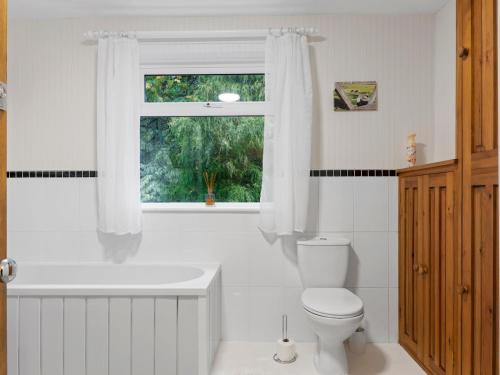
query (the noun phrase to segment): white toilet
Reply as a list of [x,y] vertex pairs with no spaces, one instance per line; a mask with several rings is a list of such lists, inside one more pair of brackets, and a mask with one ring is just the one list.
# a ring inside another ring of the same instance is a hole
[[302,294],[302,304],[309,319],[313,330],[318,337],[318,350],[314,359],[317,370],[323,375],[342,375],[347,374],[347,360],[343,342],[352,335],[359,326],[364,316],[363,304],[362,300],[347,289],[343,288],[347,274],[348,266],[350,241],[343,238],[316,238],[316,239],[298,242],[298,266],[304,290]]

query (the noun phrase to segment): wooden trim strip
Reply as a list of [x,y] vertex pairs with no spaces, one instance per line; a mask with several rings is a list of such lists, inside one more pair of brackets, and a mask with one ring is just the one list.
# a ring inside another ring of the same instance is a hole
[[426,164],[408,168],[400,169],[397,172],[399,176],[415,176],[431,174],[439,173],[456,170],[458,163],[458,159],[451,159],[453,160],[441,161],[439,162]]

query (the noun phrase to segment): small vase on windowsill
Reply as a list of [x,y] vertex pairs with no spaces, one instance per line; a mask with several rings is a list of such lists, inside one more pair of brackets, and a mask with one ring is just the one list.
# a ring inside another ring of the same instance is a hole
[[216,178],[216,173],[210,173],[206,170],[203,175],[207,189],[207,193],[205,196],[205,202],[206,206],[214,206],[215,204],[215,195],[214,190]]
[[215,194],[214,192],[210,192],[205,195],[205,202],[206,206],[214,206],[215,204]]

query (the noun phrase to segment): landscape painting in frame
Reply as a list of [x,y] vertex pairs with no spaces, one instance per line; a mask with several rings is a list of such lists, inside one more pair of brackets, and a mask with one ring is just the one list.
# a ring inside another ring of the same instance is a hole
[[334,94],[334,111],[376,111],[378,103],[377,94],[377,83],[374,81],[368,81],[364,82],[336,82]]

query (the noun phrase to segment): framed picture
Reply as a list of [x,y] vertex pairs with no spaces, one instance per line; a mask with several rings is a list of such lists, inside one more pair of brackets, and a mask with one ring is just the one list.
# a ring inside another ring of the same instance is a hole
[[374,81],[368,81],[364,82],[336,82],[334,93],[334,111],[376,111],[378,106],[377,93],[377,83]]

